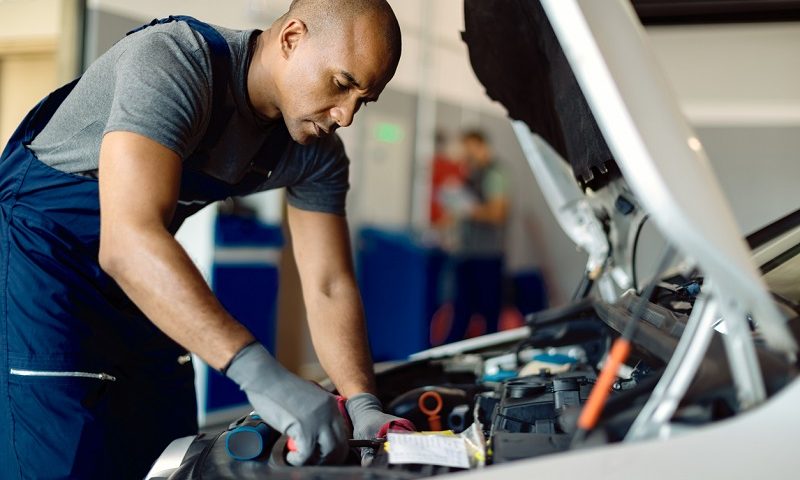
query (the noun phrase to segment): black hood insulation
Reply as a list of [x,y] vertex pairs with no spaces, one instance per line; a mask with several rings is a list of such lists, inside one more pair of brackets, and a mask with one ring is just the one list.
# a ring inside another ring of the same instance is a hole
[[465,32],[461,35],[468,47],[470,61],[477,76],[486,89],[487,95],[503,105],[512,119],[524,121],[533,131],[541,136],[571,164],[576,177],[583,185],[597,190],[619,174],[616,164],[539,1],[521,0],[464,0]]

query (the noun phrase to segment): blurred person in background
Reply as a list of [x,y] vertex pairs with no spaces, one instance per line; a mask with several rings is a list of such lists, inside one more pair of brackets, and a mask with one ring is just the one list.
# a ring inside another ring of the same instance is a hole
[[446,202],[448,209],[456,220],[457,240],[455,251],[455,297],[452,325],[445,342],[454,341],[496,331],[502,302],[506,226],[509,215],[509,202],[508,181],[501,167],[498,163],[485,133],[476,129],[463,132],[460,139],[467,171],[463,186],[458,193],[451,192],[451,198]]
[[463,186],[466,175],[466,169],[464,164],[449,154],[447,132],[438,129],[435,133],[435,147],[432,165],[432,181],[430,215],[431,227],[438,229],[447,228],[453,222],[442,200],[442,189],[452,185]]

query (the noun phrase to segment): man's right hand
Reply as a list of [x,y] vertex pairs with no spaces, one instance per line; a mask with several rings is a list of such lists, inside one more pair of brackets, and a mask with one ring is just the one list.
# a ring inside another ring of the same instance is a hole
[[298,378],[279,364],[261,344],[256,342],[245,347],[234,357],[225,373],[240,386],[257,413],[271,426],[294,440],[298,450],[288,453],[287,461],[293,465],[314,464],[333,464],[343,462],[348,453],[347,432],[344,420],[338,408],[335,397],[312,383]]

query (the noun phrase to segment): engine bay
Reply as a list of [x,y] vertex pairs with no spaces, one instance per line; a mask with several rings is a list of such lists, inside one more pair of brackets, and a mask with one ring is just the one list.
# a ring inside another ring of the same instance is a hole
[[[379,364],[376,368],[378,395],[389,413],[411,420],[419,431],[450,431],[456,435],[470,428],[478,432],[485,457],[481,465],[490,466],[622,441],[659,381],[685,327],[695,301],[702,290],[702,278],[671,277],[656,284],[648,302],[631,290],[613,304],[606,304],[589,295],[565,307],[543,311],[526,317],[527,326],[503,334],[499,341],[488,336],[478,344],[466,340],[463,352],[440,354],[428,351],[428,357],[401,363]],[[163,478],[173,480],[208,478],[290,478],[395,479],[418,478],[452,473],[463,469],[433,464],[392,464],[384,439],[354,442],[346,465],[293,467],[286,462],[287,439],[275,432],[265,435],[260,454],[249,460],[234,460],[227,447],[232,430],[253,419],[249,416],[232,423],[229,428],[214,435],[202,434],[194,438],[178,469]],[[717,332],[697,375],[671,421],[673,428],[693,429],[734,416],[740,410],[720,336]],[[577,420],[595,384],[613,340],[632,322],[638,323],[629,358],[619,370],[596,426],[590,432],[578,432]],[[796,366],[768,349],[760,346],[757,352],[770,396],[796,377]],[[374,457],[370,464],[362,467],[357,447],[374,448]],[[798,320],[795,310],[791,326],[796,333]],[[448,351],[459,348],[458,344],[451,344]]]

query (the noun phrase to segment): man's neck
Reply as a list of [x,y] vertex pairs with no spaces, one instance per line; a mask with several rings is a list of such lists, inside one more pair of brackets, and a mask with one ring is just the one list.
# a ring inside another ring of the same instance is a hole
[[273,72],[268,64],[265,60],[269,54],[269,44],[271,29],[267,29],[258,36],[251,60],[247,75],[247,85],[248,95],[252,107],[257,114],[263,118],[273,120],[281,117],[281,113],[275,101],[275,84],[272,77]]

